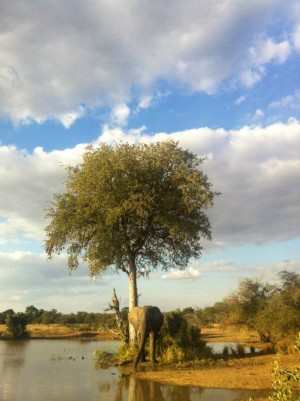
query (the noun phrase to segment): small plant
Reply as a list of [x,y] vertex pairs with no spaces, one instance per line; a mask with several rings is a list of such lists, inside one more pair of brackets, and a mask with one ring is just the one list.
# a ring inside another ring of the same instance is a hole
[[96,349],[94,352],[94,356],[96,360],[96,368],[98,368],[98,367],[103,369],[107,368],[112,365],[115,357],[114,358],[114,354],[102,350]]
[[[300,401],[300,395],[299,391],[295,391],[295,386],[300,384],[300,366],[296,366],[291,369],[286,369],[281,367],[278,361],[274,361],[272,365],[272,374],[273,378],[272,382],[273,394],[269,398],[270,401]],[[300,354],[300,332],[295,339],[295,348]]]
[[136,344],[129,345],[128,343],[123,342],[118,349],[116,354],[115,356],[118,364],[121,365],[126,364],[132,362],[135,358],[137,354],[138,350],[138,348]]

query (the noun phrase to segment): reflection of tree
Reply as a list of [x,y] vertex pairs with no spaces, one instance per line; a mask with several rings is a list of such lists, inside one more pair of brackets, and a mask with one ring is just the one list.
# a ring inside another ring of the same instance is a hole
[[166,399],[166,401],[190,401],[190,388],[185,386],[170,386],[168,389]]
[[139,380],[135,379],[132,375],[129,378],[128,401],[166,401],[162,393],[160,384],[151,381]]
[[150,381],[140,380],[137,379],[133,376],[124,376],[121,380],[118,387],[116,396],[115,401],[174,401],[172,400],[189,401],[190,399],[189,392],[189,388],[185,387],[171,386],[165,394],[163,394],[162,388],[164,385]]

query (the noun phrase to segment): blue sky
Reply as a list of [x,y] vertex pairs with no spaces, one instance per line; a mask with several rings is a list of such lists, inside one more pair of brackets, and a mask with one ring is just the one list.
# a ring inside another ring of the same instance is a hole
[[86,145],[119,142],[153,142],[172,138],[206,160],[203,166],[215,190],[222,192],[210,214],[214,240],[204,243],[202,259],[192,260],[185,271],[153,272],[149,280],[139,280],[140,304],[155,304],[166,310],[191,306],[204,307],[221,300],[237,287],[240,280],[247,277],[274,282],[280,270],[300,272],[300,9],[299,1],[263,0],[242,1],[226,0],[178,0],[161,2],[145,1],[64,0],[57,2],[43,0],[17,1],[1,0],[0,7],[0,311],[10,308],[20,312],[30,305],[45,309],[55,308],[61,312],[101,311],[108,306],[114,287],[121,298],[122,307],[128,304],[127,276],[109,271],[95,281],[89,278],[87,268],[83,266],[69,276],[65,254],[48,261],[43,250],[45,213],[53,194],[63,191],[65,172],[61,164],[79,164]]

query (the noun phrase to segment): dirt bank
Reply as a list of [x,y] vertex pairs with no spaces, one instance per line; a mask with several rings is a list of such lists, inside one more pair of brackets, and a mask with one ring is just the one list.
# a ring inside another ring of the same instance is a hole
[[174,369],[160,371],[146,372],[137,372],[136,377],[143,379],[156,381],[164,383],[188,386],[193,386],[209,388],[244,389],[271,389],[271,373],[270,375],[271,363],[278,358],[283,367],[292,367],[300,364],[300,359],[299,355],[266,355],[264,356],[253,356],[246,358],[229,360],[227,365],[215,367],[198,369]]

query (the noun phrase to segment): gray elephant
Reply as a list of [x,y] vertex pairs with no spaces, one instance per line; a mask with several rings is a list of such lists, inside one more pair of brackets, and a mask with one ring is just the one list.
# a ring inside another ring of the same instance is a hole
[[137,356],[134,363],[135,369],[140,359],[145,360],[145,354],[144,349],[146,341],[150,333],[150,358],[153,363],[157,363],[156,356],[156,340],[157,334],[160,330],[163,324],[163,315],[158,307],[154,306],[146,306],[142,307],[133,307],[129,313],[128,318],[129,322],[135,329],[138,340],[139,347]]

